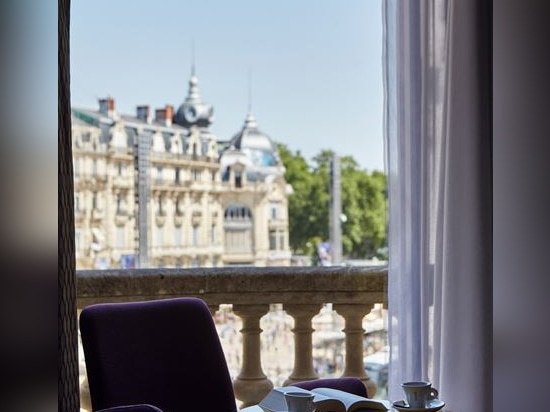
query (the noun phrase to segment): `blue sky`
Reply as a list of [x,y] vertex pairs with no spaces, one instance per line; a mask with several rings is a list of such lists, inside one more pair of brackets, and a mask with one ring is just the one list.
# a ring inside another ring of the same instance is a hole
[[286,144],[293,151],[299,150],[308,161],[322,149],[332,149],[341,156],[352,155],[362,167],[370,171],[384,169],[382,114],[383,99],[382,72],[382,16],[380,0],[281,0],[277,1],[245,0],[150,1],[138,0],[79,0],[71,2],[71,92],[73,106],[97,107],[97,99],[109,95],[115,98],[117,111],[133,114],[137,105],[148,104],[154,109],[172,103],[177,109],[187,94],[194,46],[195,61],[202,100],[214,106],[214,120],[210,130],[221,140],[227,140],[241,128],[249,105],[249,77],[252,108],[260,128],[275,141]]

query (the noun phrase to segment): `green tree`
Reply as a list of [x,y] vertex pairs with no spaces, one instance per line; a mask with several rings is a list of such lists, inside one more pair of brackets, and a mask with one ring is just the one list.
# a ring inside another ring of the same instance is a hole
[[[300,152],[293,153],[284,145],[279,145],[279,154],[286,169],[285,178],[293,189],[293,193],[289,198],[289,220],[290,246],[294,253],[312,255],[319,239],[326,239],[329,230],[324,227],[327,210],[328,194],[316,174],[312,170]],[[316,204],[321,210],[316,209]]]
[[[295,253],[314,255],[317,242],[329,239],[329,203],[330,195],[329,178],[330,165],[334,152],[330,150],[323,150],[313,158],[311,167],[299,152],[293,153],[284,145],[278,145],[281,159],[286,168],[285,178],[295,191],[289,198],[290,247]],[[349,258],[366,258],[378,255],[378,250],[386,244],[386,175],[376,170],[371,173],[361,169],[353,157],[345,156],[340,159],[341,172],[342,212],[347,219],[342,225],[342,240],[343,254]]]
[[383,173],[375,171],[370,174],[351,165],[351,163],[345,164],[342,160],[342,200],[343,212],[348,219],[342,226],[343,253],[351,258],[369,258],[378,255],[378,250],[386,245],[386,179]]

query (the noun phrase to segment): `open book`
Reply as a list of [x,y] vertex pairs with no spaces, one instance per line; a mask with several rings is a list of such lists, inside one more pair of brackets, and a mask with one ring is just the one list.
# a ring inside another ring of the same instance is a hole
[[304,392],[314,394],[315,412],[358,412],[378,410],[391,410],[391,402],[383,400],[366,398],[339,390],[330,388],[316,388],[310,391],[294,386],[286,386],[284,387],[275,388],[257,405],[265,412],[274,412],[287,411],[287,408],[284,394],[287,392]]

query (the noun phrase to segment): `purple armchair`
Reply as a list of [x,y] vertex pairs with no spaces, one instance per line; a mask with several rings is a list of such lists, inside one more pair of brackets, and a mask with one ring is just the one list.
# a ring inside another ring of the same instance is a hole
[[144,404],[139,404],[135,405],[131,405],[114,407],[105,409],[98,410],[95,412],[163,412],[162,410],[152,405]]
[[195,298],[177,298],[141,302],[96,304],[83,308],[79,321],[92,407],[95,412],[173,412],[209,410],[221,412],[236,412],[237,408],[231,380],[223,350],[210,312],[205,302]]
[[[83,308],[79,320],[92,407],[94,412],[172,412],[209,410],[219,412],[238,412],[231,379],[222,347],[209,308],[203,300],[195,298],[176,298],[141,302],[96,304]],[[367,396],[366,388],[359,378],[319,379],[293,384],[308,389],[322,386],[339,389],[362,396]],[[205,405],[204,393],[208,394]]]

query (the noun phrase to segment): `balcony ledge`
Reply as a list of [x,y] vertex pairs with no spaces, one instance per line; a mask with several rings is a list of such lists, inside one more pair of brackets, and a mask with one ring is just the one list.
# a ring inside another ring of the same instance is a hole
[[77,272],[78,302],[80,307],[94,303],[110,301],[147,300],[183,296],[199,296],[212,305],[232,303],[260,304],[271,303],[307,303],[321,299],[327,303],[361,304],[367,300],[386,304],[387,296],[387,267],[245,267],[218,268],[164,269],[160,268],[148,269],[110,270],[99,271],[87,270]]

